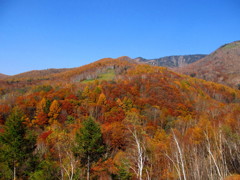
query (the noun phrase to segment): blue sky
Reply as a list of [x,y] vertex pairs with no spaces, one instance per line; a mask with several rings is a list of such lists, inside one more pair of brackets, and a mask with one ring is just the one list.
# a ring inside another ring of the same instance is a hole
[[114,58],[125,55],[133,58],[140,56],[146,58],[156,58],[171,55],[180,55],[200,53],[210,53],[223,44],[231,42],[240,39],[240,0],[20,0],[0,0],[0,73],[11,75],[35,69],[59,68],[76,67],[86,64],[105,57],[112,57]]

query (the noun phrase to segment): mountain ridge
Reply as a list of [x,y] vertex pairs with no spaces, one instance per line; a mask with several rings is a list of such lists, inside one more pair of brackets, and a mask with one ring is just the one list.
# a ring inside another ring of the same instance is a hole
[[1,79],[6,80],[15,80],[32,79],[47,79],[49,75],[50,76],[54,74],[56,74],[67,71],[74,69],[72,68],[51,68],[47,69],[39,70],[34,70],[28,71],[14,75],[5,76]]
[[210,81],[212,81],[230,86],[235,88],[239,86],[240,82],[240,41],[234,41],[234,42],[226,44],[222,46],[221,46],[216,50],[204,58],[198,61],[183,67],[172,69],[178,73],[182,73]]
[[[135,58],[133,59],[127,56],[121,56],[117,58],[103,58],[96,61],[100,61],[106,59],[112,59],[126,60],[130,62],[148,64],[156,66],[160,66],[173,68],[174,67],[183,66],[189,63],[195,62],[201,58],[206,56],[207,55],[199,54],[195,54],[193,55],[181,55],[167,56],[159,58],[153,59],[146,59],[141,57]],[[48,75],[49,76],[60,74],[69,71],[77,69],[82,68],[82,66],[78,67],[70,68],[51,68],[39,70],[34,70],[28,71],[13,75],[9,75],[1,74],[0,72],[0,79],[10,80],[14,80],[33,79],[46,79]],[[86,65],[82,65],[85,66],[90,65],[88,64]],[[95,60],[93,63],[96,62]]]
[[37,70],[30,71],[11,76],[0,74],[0,79],[5,80],[11,81],[28,80],[30,81],[35,80],[43,80],[56,79],[69,78],[74,81],[90,79],[97,76],[102,73],[99,71],[105,71],[101,68],[93,77],[90,73],[94,71],[95,64],[100,63],[96,66],[101,66],[101,63],[105,64],[106,68],[108,66],[112,68],[115,67],[114,63],[117,62],[117,66],[121,66],[122,62],[136,63],[141,64],[150,64],[148,65],[167,67],[176,72],[181,73],[203,79],[227,85],[233,87],[239,87],[240,81],[240,71],[239,73],[240,65],[239,59],[240,49],[240,41],[234,41],[234,42],[223,45],[209,55],[198,54],[188,55],[166,56],[161,58],[153,59],[147,59],[140,57],[133,59],[127,56],[123,56],[116,58],[104,58],[83,66],[72,68],[55,69]]
[[4,79],[5,78],[10,76],[5,74],[4,74],[0,73],[0,79]]
[[[69,169],[76,168],[72,173],[79,179],[85,179],[85,175],[80,172],[87,170],[82,164],[78,156],[74,155],[75,151],[72,145],[77,143],[76,138],[89,117],[93,118],[101,130],[99,137],[102,137],[101,143],[106,147],[105,157],[92,164],[91,177],[101,179],[111,179],[129,173],[128,179],[139,179],[134,173],[138,168],[137,163],[138,157],[143,155],[146,160],[143,164],[143,168],[151,171],[143,171],[144,178],[168,180],[169,179],[181,179],[183,174],[175,172],[174,168],[179,165],[180,154],[179,149],[183,152],[183,164],[186,170],[186,179],[221,179],[219,174],[215,170],[208,174],[209,170],[217,167],[224,167],[219,170],[227,176],[240,173],[239,165],[239,141],[234,137],[239,137],[240,128],[238,124],[240,113],[240,91],[224,85],[173,72],[169,68],[137,63],[127,56],[114,59],[105,58],[83,66],[67,71],[48,75],[45,80],[34,79],[30,82],[27,78],[20,81],[0,81],[0,134],[9,130],[5,127],[9,124],[12,112],[17,108],[22,112],[23,125],[29,132],[33,131],[36,138],[34,142],[34,151],[29,158],[33,158],[40,153],[39,163],[46,163],[50,165],[33,168],[32,177],[42,177],[42,172],[47,172],[51,169],[55,169],[54,173],[46,175],[47,179],[59,179],[63,165]],[[209,155],[209,150],[217,161],[215,165]],[[25,168],[25,158],[18,167],[18,169]],[[6,172],[5,168],[0,168],[0,176]],[[68,177],[67,171],[62,170],[63,177]],[[0,150],[6,150],[5,146],[0,146]],[[6,162],[1,162],[0,166],[7,165]],[[196,161],[199,167],[196,174]],[[138,151],[138,147],[142,148],[142,153]],[[220,154],[219,147],[224,147]],[[75,165],[70,167],[72,161]]]
[[180,55],[166,56],[158,58],[152,59],[147,59],[140,57],[134,58],[134,59],[136,62],[148,64],[156,66],[160,66],[172,68],[177,67],[181,67],[186,66],[186,65],[197,61],[207,56],[208,55],[202,54],[194,54],[190,55]]

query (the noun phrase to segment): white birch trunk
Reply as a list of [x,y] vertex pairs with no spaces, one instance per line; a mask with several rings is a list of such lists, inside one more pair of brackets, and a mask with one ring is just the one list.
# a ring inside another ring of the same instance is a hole
[[182,152],[177,139],[173,131],[172,131],[175,142],[177,146],[178,152],[180,156],[180,160],[181,166],[182,171],[184,180],[188,180],[186,178],[185,165],[184,164]]

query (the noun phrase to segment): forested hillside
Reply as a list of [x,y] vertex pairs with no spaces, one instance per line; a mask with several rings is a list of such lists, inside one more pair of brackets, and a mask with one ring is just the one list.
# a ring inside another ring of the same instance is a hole
[[187,74],[192,76],[219,83],[227,85],[236,88],[240,88],[240,41],[236,41],[231,43],[222,46],[215,51],[211,53],[211,54],[200,60],[188,65],[184,67],[177,68],[175,69],[177,72]]
[[4,76],[1,78],[1,74],[0,76],[1,80],[2,79],[10,81],[21,81],[25,80],[29,81],[36,80],[45,80],[49,79],[50,76],[56,74],[67,71],[72,70],[69,68],[70,69],[64,68],[66,69],[53,69],[39,70],[35,70],[26,72],[11,76]]
[[8,77],[7,75],[0,73],[0,79],[2,79]]
[[127,57],[122,57],[117,59],[106,58],[84,66],[66,71],[52,74],[42,79],[37,79],[1,80],[0,86],[0,179],[29,179],[34,180],[47,179],[100,179],[104,180],[113,179],[119,180],[136,179],[168,180],[173,179],[194,180],[213,179],[213,180],[238,178],[240,173],[240,91],[226,86],[173,72],[163,67],[138,64]]

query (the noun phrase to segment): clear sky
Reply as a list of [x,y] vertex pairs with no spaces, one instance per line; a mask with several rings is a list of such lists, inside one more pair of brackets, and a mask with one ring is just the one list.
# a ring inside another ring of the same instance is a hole
[[200,53],[206,54],[210,53],[223,44],[231,42],[236,40],[240,40],[240,0],[0,0],[0,73],[11,75],[35,69],[59,68],[68,67],[77,67],[105,57],[111,57],[115,58],[121,56],[152,58],[156,58],[171,55],[180,55]]

